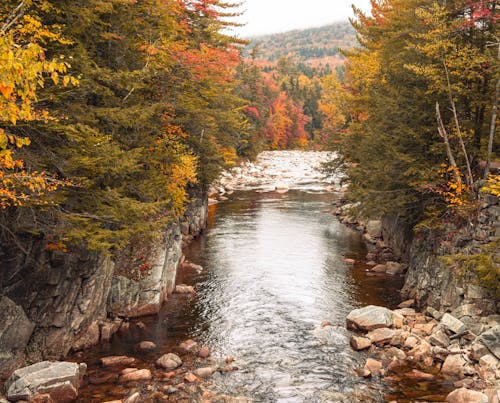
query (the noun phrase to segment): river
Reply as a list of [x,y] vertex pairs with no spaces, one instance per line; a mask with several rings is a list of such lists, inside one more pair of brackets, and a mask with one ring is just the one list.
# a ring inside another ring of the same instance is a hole
[[[207,231],[184,250],[187,259],[206,268],[200,273],[187,269],[179,271],[177,283],[192,284],[197,292],[194,297],[175,294],[167,301],[159,316],[142,319],[140,326],[132,326],[129,333],[114,336],[111,343],[102,345],[84,355],[91,376],[101,375],[103,371],[96,362],[102,355],[125,354],[140,358],[143,367],[154,368],[154,362],[162,353],[169,352],[182,341],[191,338],[210,348],[215,363],[227,356],[234,357],[238,371],[214,375],[207,387],[213,391],[264,402],[382,401],[387,389],[380,381],[358,378],[354,371],[367,358],[364,354],[353,352],[349,346],[349,335],[345,328],[345,317],[351,309],[369,304],[393,307],[399,303],[398,293],[402,280],[400,276],[370,275],[365,264],[366,247],[359,233],[340,224],[334,214],[337,193],[325,190],[329,184],[317,179],[294,184],[293,178],[289,178],[290,191],[274,192],[271,185],[249,190],[238,190],[228,196],[227,200],[209,207],[209,221]],[[152,381],[149,385],[134,385],[135,389],[112,384],[88,384],[82,388],[80,401],[99,401],[116,399],[133,390],[156,389],[160,387]],[[159,346],[159,350],[140,354],[134,347],[140,340],[151,340]],[[354,266],[344,263],[346,257],[357,261]],[[320,324],[326,320],[333,325],[321,328]]]

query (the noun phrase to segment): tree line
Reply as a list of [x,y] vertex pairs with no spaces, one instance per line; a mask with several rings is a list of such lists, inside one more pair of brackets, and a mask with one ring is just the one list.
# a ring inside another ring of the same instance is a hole
[[496,1],[476,0],[381,0],[373,2],[371,15],[356,9],[353,22],[361,45],[345,53],[348,58],[345,73],[341,79],[332,74],[324,79],[321,106],[324,113],[324,129],[328,132],[331,147],[341,152],[331,168],[343,167],[350,180],[349,197],[361,202],[360,207],[366,215],[395,214],[423,230],[437,229],[446,221],[471,220],[479,207],[478,196],[482,189],[500,195],[499,176],[491,173],[491,164],[497,157],[499,141],[497,134],[498,113],[500,43],[497,30],[498,20],[498,5]]

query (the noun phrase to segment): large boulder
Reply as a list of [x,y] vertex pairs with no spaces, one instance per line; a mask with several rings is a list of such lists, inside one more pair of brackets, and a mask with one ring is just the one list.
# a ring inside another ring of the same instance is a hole
[[358,329],[368,331],[374,330],[379,328],[392,327],[395,321],[403,320],[401,316],[384,307],[370,305],[365,307],[351,311],[346,319],[348,328]]
[[479,341],[487,347],[492,354],[496,356],[496,358],[500,359],[500,324],[494,327],[481,334]]
[[55,362],[43,361],[15,371],[8,380],[5,385],[8,400],[16,402],[22,400],[31,401],[40,395],[48,395],[54,401],[60,403],[70,402],[76,399],[78,395],[78,390],[83,376],[86,370],[86,364],[81,364],[69,362]]

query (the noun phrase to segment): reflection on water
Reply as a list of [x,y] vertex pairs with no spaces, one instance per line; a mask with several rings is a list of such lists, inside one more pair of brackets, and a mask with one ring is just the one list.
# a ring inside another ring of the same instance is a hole
[[[185,251],[188,259],[206,268],[200,275],[186,270],[179,273],[178,283],[194,284],[197,291],[195,299],[176,294],[171,297],[158,317],[143,319],[147,326],[145,330],[136,329],[127,335],[114,337],[111,344],[102,346],[84,358],[90,365],[90,371],[98,371],[97,359],[104,354],[135,354],[133,347],[139,340],[152,340],[160,346],[160,350],[139,356],[149,366],[162,352],[168,352],[183,339],[192,338],[210,347],[218,357],[233,356],[240,370],[230,374],[214,376],[213,389],[233,395],[244,395],[257,401],[274,402],[333,401],[341,393],[356,394],[352,401],[362,401],[367,394],[375,395],[377,402],[383,394],[382,385],[375,381],[367,382],[354,374],[354,368],[360,365],[365,357],[350,350],[344,318],[351,309],[368,304],[393,305],[398,302],[396,290],[401,286],[401,277],[369,277],[362,262],[367,252],[360,235],[339,223],[333,214],[334,195],[294,190],[284,194],[275,193],[235,192],[228,201],[211,207],[208,231]],[[312,332],[326,319],[336,326],[328,327],[326,334],[319,335]],[[111,387],[100,386],[100,396],[109,397]],[[84,397],[97,396],[89,385],[82,392]],[[346,257],[361,261],[353,267],[343,263]]]
[[[355,307],[368,304],[390,304],[395,301],[399,278],[389,278],[384,285],[379,278],[367,277],[362,263],[353,268],[344,264],[343,259],[349,257],[360,260],[367,254],[359,234],[340,224],[332,213],[333,195],[292,191],[287,194],[243,192],[234,194],[230,201],[213,207],[210,227],[205,237],[190,246],[186,252],[190,260],[206,267],[207,271],[196,277],[181,277],[180,281],[197,283],[198,298],[193,302],[190,312],[182,319],[190,334],[219,353],[236,357],[241,370],[217,380],[217,386],[225,392],[250,396],[257,400],[272,401],[303,401],[309,398],[321,400],[326,390],[347,392],[364,384],[352,373],[361,358],[359,354],[351,351],[344,326],[347,313]],[[312,332],[325,319],[338,326],[326,340],[318,339]],[[168,308],[161,319],[168,323],[173,310]]]

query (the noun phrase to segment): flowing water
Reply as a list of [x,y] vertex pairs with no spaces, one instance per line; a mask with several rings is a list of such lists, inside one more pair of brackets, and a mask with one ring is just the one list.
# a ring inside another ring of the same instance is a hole
[[[317,184],[300,185],[286,193],[271,191],[237,191],[222,203],[210,206],[208,230],[185,250],[186,258],[206,268],[200,274],[188,269],[179,271],[178,283],[193,284],[197,292],[196,296],[174,295],[168,300],[158,317],[143,319],[145,328],[132,327],[130,333],[115,336],[110,344],[103,345],[82,357],[90,364],[89,371],[92,376],[102,371],[96,363],[100,355],[127,354],[140,358],[143,367],[153,368],[154,360],[189,337],[211,348],[215,360],[231,355],[240,370],[226,374],[216,374],[211,381],[210,389],[235,396],[244,396],[254,401],[273,402],[382,401],[387,387],[378,381],[368,381],[356,376],[354,369],[362,364],[367,356],[351,351],[348,333],[345,329],[345,317],[351,309],[369,304],[393,306],[399,302],[397,290],[401,287],[402,277],[370,276],[363,261],[367,251],[360,234],[339,223],[333,213],[336,195],[322,190]],[[129,391],[112,384],[98,386],[88,385],[82,389],[81,401],[112,400]],[[133,346],[140,340],[151,340],[160,346],[159,350],[149,353],[138,353]],[[355,259],[357,263],[351,267],[344,263],[345,258]],[[329,320],[334,326],[319,327],[323,320]]]

